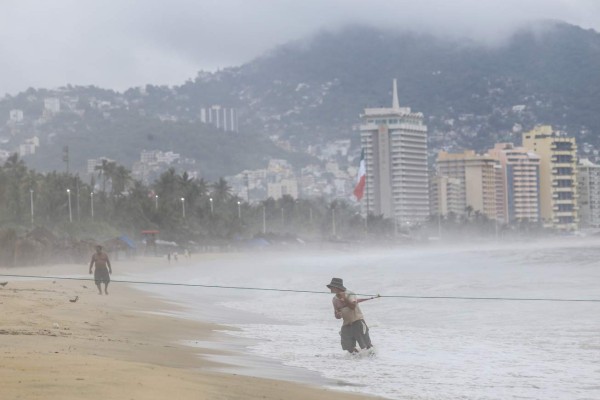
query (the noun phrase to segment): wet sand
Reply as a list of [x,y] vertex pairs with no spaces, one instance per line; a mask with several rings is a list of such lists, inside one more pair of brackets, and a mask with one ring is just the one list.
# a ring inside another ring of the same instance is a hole
[[[222,328],[215,325],[173,317],[164,314],[174,310],[174,306],[121,283],[110,284],[108,296],[99,295],[92,281],[40,279],[36,280],[0,276],[0,282],[9,282],[0,288],[0,396],[3,400],[22,399],[66,400],[71,399],[252,399],[370,399],[374,398],[284,381],[244,376],[223,371],[223,366],[212,361],[222,350],[185,346],[184,341],[212,342],[225,340],[213,331]],[[0,268],[0,274],[70,276],[87,277],[87,265],[64,265],[38,267]],[[166,259],[139,258],[134,261],[115,261],[113,279],[120,279],[120,273],[132,273],[164,267]]]

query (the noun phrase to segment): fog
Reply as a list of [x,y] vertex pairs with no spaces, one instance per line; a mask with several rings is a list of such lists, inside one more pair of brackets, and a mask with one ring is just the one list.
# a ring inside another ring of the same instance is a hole
[[[139,279],[230,287],[194,287],[140,286],[182,306],[181,316],[223,324],[219,337],[209,343],[189,339],[188,344],[235,352],[209,358],[233,365],[222,367],[227,372],[316,383],[333,388],[396,399],[463,398],[522,398],[567,399],[600,397],[600,389],[597,385],[597,357],[600,346],[598,311],[599,302],[514,301],[509,299],[598,299],[597,284],[600,280],[600,241],[596,239],[570,239],[500,244],[480,242],[469,245],[412,247],[389,249],[344,249],[241,253],[225,255],[210,259],[199,257],[192,268],[171,263],[164,271]],[[340,348],[338,332],[342,323],[334,318],[330,294],[325,286],[333,277],[341,277],[349,290],[366,295],[378,293],[384,296],[361,304],[377,355],[351,357]],[[502,297],[508,300],[435,299],[435,296]],[[321,292],[304,293],[233,289],[231,286]],[[393,296],[417,296],[410,299]]]
[[156,0],[102,1],[55,0],[51,2],[36,0],[10,0],[3,2],[0,14],[0,53],[2,57],[2,70],[0,74],[0,94],[15,94],[30,87],[54,88],[68,84],[97,86],[119,90],[146,84],[180,84],[196,75],[199,70],[213,71],[220,68],[239,65],[249,61],[275,46],[308,36],[324,29],[336,29],[346,24],[357,23],[386,28],[407,29],[453,37],[466,37],[492,45],[500,43],[515,29],[542,19],[557,19],[587,28],[600,29],[600,3],[594,0],[459,0],[393,1],[374,0],[367,3],[357,0],[260,1],[228,0],[211,1],[176,0],[168,2]]

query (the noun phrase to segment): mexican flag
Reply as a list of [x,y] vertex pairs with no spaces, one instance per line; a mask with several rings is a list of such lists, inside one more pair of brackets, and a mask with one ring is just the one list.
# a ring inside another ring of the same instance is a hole
[[364,149],[361,150],[361,156],[358,173],[357,174],[357,180],[356,185],[353,192],[358,201],[360,201],[364,194],[364,190],[366,183],[366,168],[364,156]]

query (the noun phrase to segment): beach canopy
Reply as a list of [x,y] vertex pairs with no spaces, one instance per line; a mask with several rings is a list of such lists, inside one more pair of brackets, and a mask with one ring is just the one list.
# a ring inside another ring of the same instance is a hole
[[118,239],[125,243],[130,249],[134,249],[136,248],[135,244],[132,239],[130,239],[127,235],[123,235],[118,238]]

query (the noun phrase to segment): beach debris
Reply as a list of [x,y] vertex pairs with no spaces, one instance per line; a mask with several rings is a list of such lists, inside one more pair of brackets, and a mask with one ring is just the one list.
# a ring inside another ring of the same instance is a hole
[[6,281],[4,282],[0,282],[0,286],[4,287],[5,286],[9,283]]
[[76,296],[72,299],[69,299],[69,301],[73,303],[77,302],[78,298],[78,296]]
[[60,328],[60,325],[57,323],[53,323],[53,328],[58,329]]
[[87,289],[87,286],[85,285],[81,286],[85,289]]

